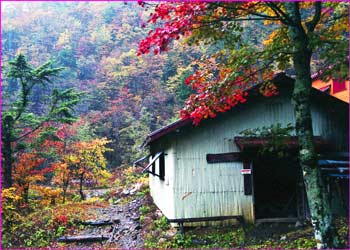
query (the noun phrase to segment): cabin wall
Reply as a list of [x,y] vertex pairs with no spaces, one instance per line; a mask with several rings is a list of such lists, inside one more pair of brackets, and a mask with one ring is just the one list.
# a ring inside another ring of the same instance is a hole
[[[165,176],[163,181],[157,176],[150,174],[149,173],[150,193],[155,203],[162,212],[167,218],[174,218],[175,214],[174,209],[174,194],[173,190],[174,186],[174,176],[175,162],[176,160],[174,148],[169,147],[163,148],[165,147],[155,147],[154,150],[161,151],[165,151]],[[156,170],[159,170],[159,159],[156,162]]]
[[311,105],[312,112],[313,126],[314,135],[319,135],[323,137],[330,142],[333,146],[332,150],[347,152],[349,150],[348,146],[349,130],[348,131],[349,123],[348,124],[349,119],[348,115],[349,113],[348,106],[344,105],[334,105],[334,103],[327,103],[316,100]]
[[242,105],[239,109],[219,117],[211,121],[206,121],[198,127],[194,127],[185,130],[176,137],[177,165],[175,173],[175,214],[177,218],[205,217],[220,216],[242,215],[247,222],[254,222],[254,216],[253,195],[244,195],[244,187],[243,176],[241,173],[243,166],[242,162],[220,163],[210,164],[206,162],[206,155],[210,154],[232,152],[239,152],[237,145],[233,142],[234,137],[239,135],[240,132],[248,128],[253,128],[270,125],[279,122],[286,126],[290,120],[290,116],[292,109],[286,105],[283,98],[276,98],[273,103],[263,99],[261,104],[254,107],[252,104]]

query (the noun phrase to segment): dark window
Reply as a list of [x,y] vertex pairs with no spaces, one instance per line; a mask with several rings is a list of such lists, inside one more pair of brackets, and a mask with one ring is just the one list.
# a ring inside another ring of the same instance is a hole
[[152,154],[152,159],[155,159],[152,164],[151,172],[154,174],[155,172],[156,161],[155,156],[156,155]]
[[[158,152],[158,153],[154,155],[153,153],[152,158],[152,159],[143,171],[143,173],[147,172],[155,176],[157,176],[162,180],[164,180],[165,174],[165,156],[164,152]],[[156,169],[156,162],[158,159],[158,165],[159,169]]]
[[165,174],[165,157],[164,153],[162,153],[159,158],[159,176],[161,180],[164,180]]

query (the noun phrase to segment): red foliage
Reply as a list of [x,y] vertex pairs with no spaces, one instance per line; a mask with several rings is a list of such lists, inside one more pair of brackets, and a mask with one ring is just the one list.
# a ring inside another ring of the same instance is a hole
[[216,114],[222,112],[226,112],[239,103],[243,103],[247,101],[245,97],[249,94],[247,92],[243,91],[236,86],[243,84],[238,81],[233,82],[230,84],[222,84],[216,83],[217,91],[212,91],[212,83],[204,82],[199,82],[197,81],[191,86],[197,90],[197,94],[192,94],[189,98],[185,103],[185,107],[181,110],[180,114],[181,118],[185,119],[188,118],[192,119],[194,124],[198,125],[201,120],[209,117],[212,118],[216,117]]
[[[197,126],[202,119],[211,118],[215,117],[218,113],[227,111],[238,104],[246,102],[247,91],[258,81],[252,72],[253,70],[242,67],[239,71],[242,75],[232,79],[232,70],[224,65],[216,63],[214,56],[205,62],[201,62],[201,70],[199,70],[185,80],[185,85],[191,85],[192,89],[196,90],[196,94],[192,94],[185,103],[185,107],[181,110],[180,115],[183,119],[192,119],[194,124]],[[167,51],[169,43],[174,39],[178,39],[182,36],[187,36],[191,34],[192,30],[199,27],[203,22],[205,16],[209,14],[211,19],[220,19],[222,15],[227,15],[226,9],[222,8],[218,11],[210,12],[208,3],[202,2],[191,2],[189,3],[160,3],[155,8],[154,13],[151,13],[147,23],[155,23],[160,20],[160,26],[153,31],[150,31],[147,37],[140,42],[138,49],[138,55],[149,53],[152,47],[155,55],[163,51]],[[274,85],[268,84],[260,91],[266,96],[271,96],[278,93]],[[246,9],[248,13],[252,3],[241,3],[241,8]],[[243,14],[238,11],[232,12],[230,16],[239,16]]]
[[14,186],[17,192],[25,201],[27,200],[28,192],[29,185],[37,181],[44,181],[44,174],[48,171],[45,169],[38,169],[44,163],[45,159],[38,157],[38,155],[34,153],[23,153],[18,156],[18,159],[14,165],[13,178],[14,182]]
[[57,215],[54,219],[54,223],[61,225],[67,225],[68,223],[68,217],[64,215]]
[[146,38],[141,41],[139,45],[137,55],[146,54],[150,52],[151,47],[155,47],[153,51],[155,55],[156,54],[168,50],[168,46],[173,39],[178,39],[182,36],[186,36],[190,35],[193,28],[198,18],[203,12],[206,8],[207,4],[203,2],[191,3],[174,4],[174,3],[167,2],[165,3],[161,3],[156,6],[155,12],[150,14],[150,18],[148,19],[148,23],[155,23],[159,20],[164,20],[168,21],[161,27],[156,28],[154,31],[151,30]]

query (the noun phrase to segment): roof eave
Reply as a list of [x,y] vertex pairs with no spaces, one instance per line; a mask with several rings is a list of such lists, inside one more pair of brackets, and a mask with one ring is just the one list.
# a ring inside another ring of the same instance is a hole
[[139,147],[141,149],[147,146],[152,142],[155,141],[163,136],[180,128],[188,125],[192,123],[190,119],[180,119],[176,121],[151,133],[147,135],[146,139],[144,141]]

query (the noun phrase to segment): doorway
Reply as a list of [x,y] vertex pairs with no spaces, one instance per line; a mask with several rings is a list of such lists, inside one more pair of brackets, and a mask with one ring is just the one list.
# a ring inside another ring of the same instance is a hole
[[255,219],[270,218],[297,218],[297,186],[299,165],[292,159],[286,158],[263,157],[259,157],[253,164],[254,205],[255,209]]

